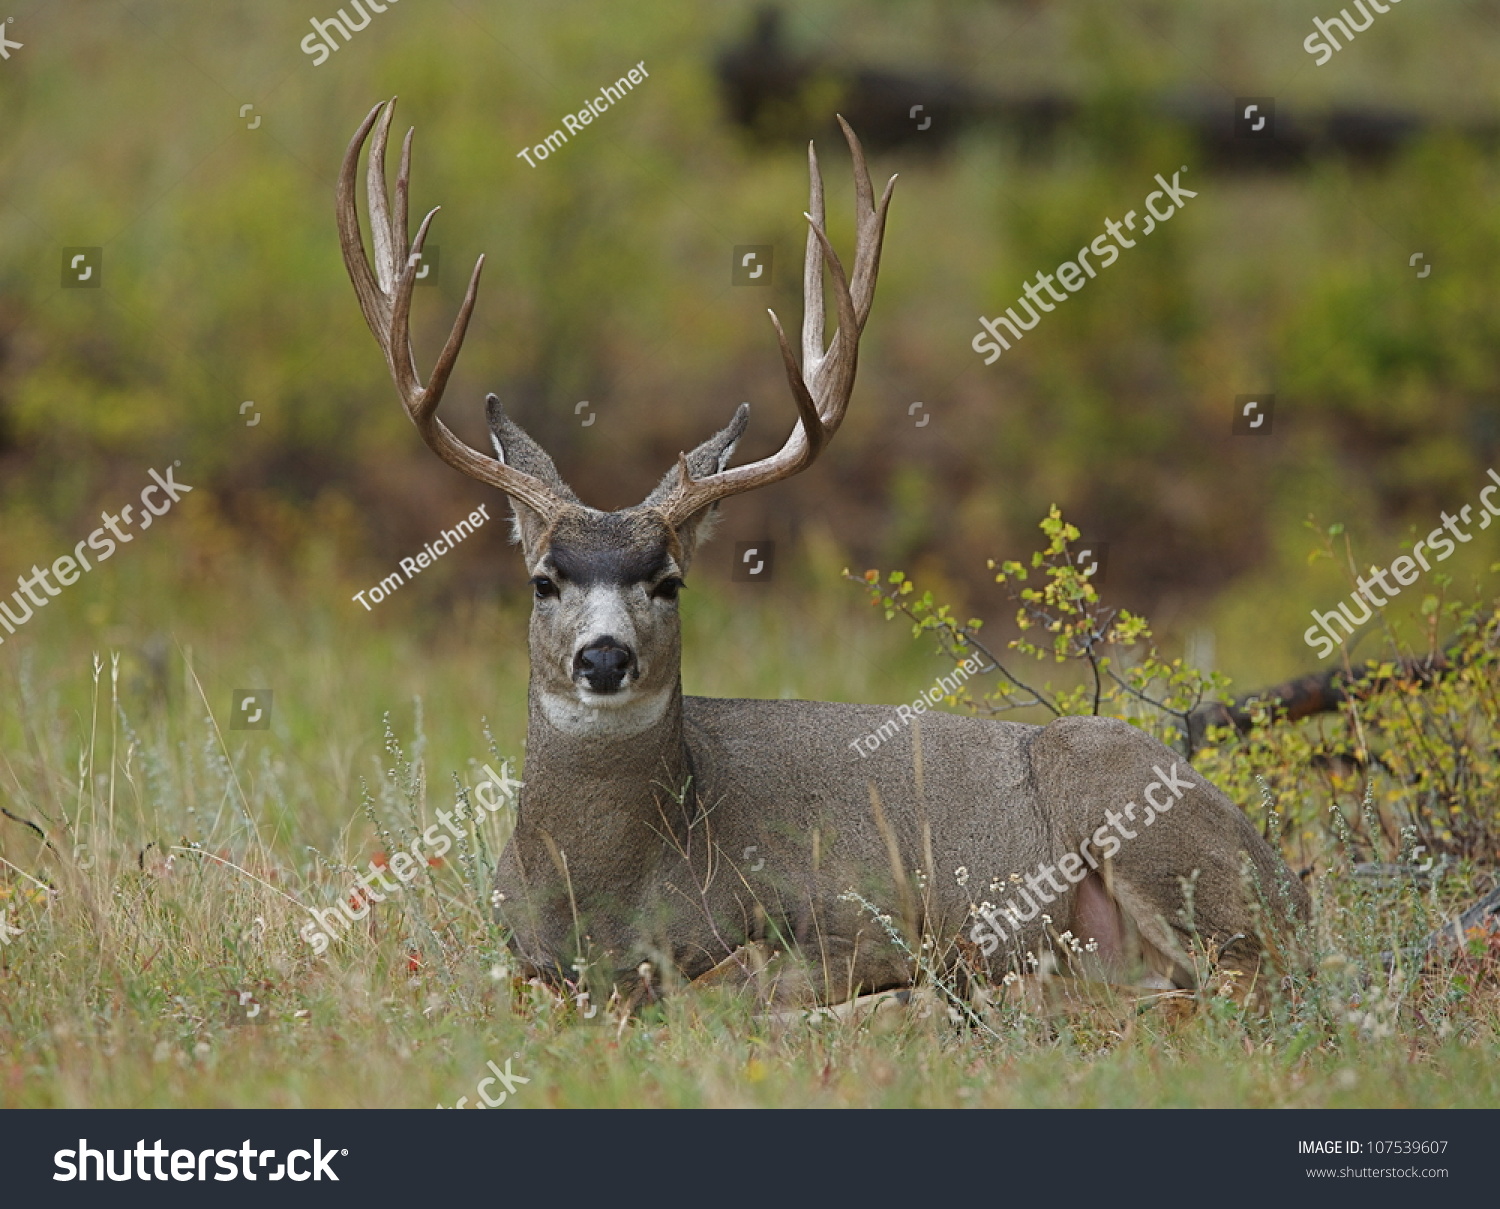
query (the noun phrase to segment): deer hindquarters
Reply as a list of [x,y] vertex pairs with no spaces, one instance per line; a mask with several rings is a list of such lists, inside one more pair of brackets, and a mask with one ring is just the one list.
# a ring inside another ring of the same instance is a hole
[[1117,974],[1121,965],[1143,966],[1178,986],[1194,986],[1212,962],[1251,981],[1258,975],[1263,952],[1290,953],[1311,909],[1306,889],[1238,807],[1170,748],[1125,722],[1099,718],[1065,718],[1048,725],[1030,749],[1043,812],[1052,816],[1060,842],[1073,846],[1090,871],[1075,900],[1074,935],[1095,939]]

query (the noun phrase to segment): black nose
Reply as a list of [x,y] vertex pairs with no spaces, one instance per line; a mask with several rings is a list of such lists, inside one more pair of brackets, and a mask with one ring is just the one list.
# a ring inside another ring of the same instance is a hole
[[574,667],[574,676],[583,675],[592,691],[606,693],[617,691],[622,685],[627,674],[635,665],[634,653],[610,636],[604,636],[580,649],[575,656]]

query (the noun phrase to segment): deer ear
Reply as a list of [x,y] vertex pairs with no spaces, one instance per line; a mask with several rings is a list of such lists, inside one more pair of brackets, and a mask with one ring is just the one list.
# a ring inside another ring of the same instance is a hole
[[[725,470],[736,446],[748,423],[749,404],[741,403],[728,425],[685,456],[688,470],[694,479],[699,479]],[[677,534],[683,555],[683,571],[691,560],[697,545],[708,539],[718,519],[718,502],[701,510],[678,526]],[[642,503],[641,507],[656,507],[664,503],[678,484],[679,470],[675,465]]]
[[[486,400],[486,413],[491,433],[491,442],[498,460],[545,483],[564,501],[577,504],[579,499],[562,479],[549,455],[516,423],[507,416],[497,395],[489,394]],[[534,511],[512,498],[511,503],[513,515],[512,540],[522,545],[528,563],[532,561],[547,524]]]

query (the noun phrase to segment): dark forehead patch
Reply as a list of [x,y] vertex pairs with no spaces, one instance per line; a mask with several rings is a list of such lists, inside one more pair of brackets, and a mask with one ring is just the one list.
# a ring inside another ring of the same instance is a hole
[[627,514],[614,513],[592,516],[573,525],[559,526],[549,545],[547,556],[559,577],[577,585],[610,584],[624,585],[655,580],[670,564],[669,533],[664,526],[652,524],[648,519]]
[[623,550],[579,551],[554,542],[549,551],[550,560],[559,577],[580,586],[604,583],[624,585],[654,580],[667,566],[670,557],[664,545],[654,550]]

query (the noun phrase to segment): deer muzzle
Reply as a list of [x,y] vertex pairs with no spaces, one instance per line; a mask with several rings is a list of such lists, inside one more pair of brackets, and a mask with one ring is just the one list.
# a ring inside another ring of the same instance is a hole
[[627,679],[638,675],[638,666],[635,652],[629,647],[618,642],[614,637],[606,635],[590,642],[575,653],[573,673],[575,681],[582,679],[591,691],[603,694],[615,693],[624,685]]

